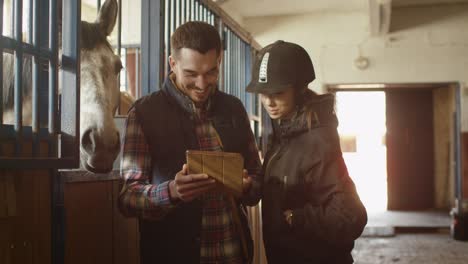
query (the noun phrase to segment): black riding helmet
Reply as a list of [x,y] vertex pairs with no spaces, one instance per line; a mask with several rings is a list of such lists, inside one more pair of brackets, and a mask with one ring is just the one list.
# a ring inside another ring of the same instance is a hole
[[292,85],[297,88],[301,88],[311,82],[315,79],[315,74],[312,62],[307,52],[300,46],[296,44],[279,40],[267,46],[260,50],[252,70],[252,79],[246,89],[247,92],[258,93],[271,94],[280,92]]

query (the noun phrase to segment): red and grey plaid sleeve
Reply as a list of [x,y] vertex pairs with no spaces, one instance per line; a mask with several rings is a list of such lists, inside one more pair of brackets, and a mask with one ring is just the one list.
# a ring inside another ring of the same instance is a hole
[[171,202],[169,194],[169,181],[156,185],[150,183],[151,175],[151,158],[149,150],[149,146],[143,133],[141,126],[138,121],[134,110],[130,110],[126,122],[122,145],[121,171],[120,174],[124,182],[123,187],[119,196],[119,207],[122,213],[127,216],[137,216],[145,218],[161,218],[174,206]]

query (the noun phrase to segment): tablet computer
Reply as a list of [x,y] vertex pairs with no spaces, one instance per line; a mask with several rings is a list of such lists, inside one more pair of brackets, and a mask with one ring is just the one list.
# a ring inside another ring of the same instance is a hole
[[244,164],[244,159],[242,155],[238,153],[211,151],[188,150],[186,153],[187,165],[189,174],[193,174],[204,173],[213,178],[224,187],[227,191],[236,196],[240,196],[242,193],[242,183]]

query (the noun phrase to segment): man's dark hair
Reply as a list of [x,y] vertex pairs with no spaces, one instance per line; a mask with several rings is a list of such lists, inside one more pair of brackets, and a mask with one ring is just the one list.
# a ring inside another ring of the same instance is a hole
[[220,36],[217,29],[213,26],[207,23],[198,21],[191,21],[193,22],[188,22],[179,26],[171,36],[171,54],[176,55],[179,50],[183,48],[187,48],[198,51],[203,54],[207,53],[210,50],[215,49],[218,56],[221,50],[221,41]]

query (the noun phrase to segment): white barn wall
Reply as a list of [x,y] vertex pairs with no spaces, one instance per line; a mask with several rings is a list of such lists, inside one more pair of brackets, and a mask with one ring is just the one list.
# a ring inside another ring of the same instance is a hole
[[[314,91],[323,92],[324,84],[333,83],[393,83],[462,82],[463,86],[467,86],[468,82],[468,5],[448,5],[431,7],[416,7],[401,9],[394,9],[392,17],[392,33],[382,37],[369,37],[369,29],[368,14],[364,12],[326,12],[289,16],[260,17],[243,19],[243,25],[261,45],[266,45],[278,39],[295,42],[301,45],[309,52],[316,68],[317,79],[310,86]],[[462,131],[468,131],[468,92],[462,92]],[[370,64],[366,70],[358,70],[354,65],[354,59],[359,55],[359,47],[362,55],[369,58]]]

